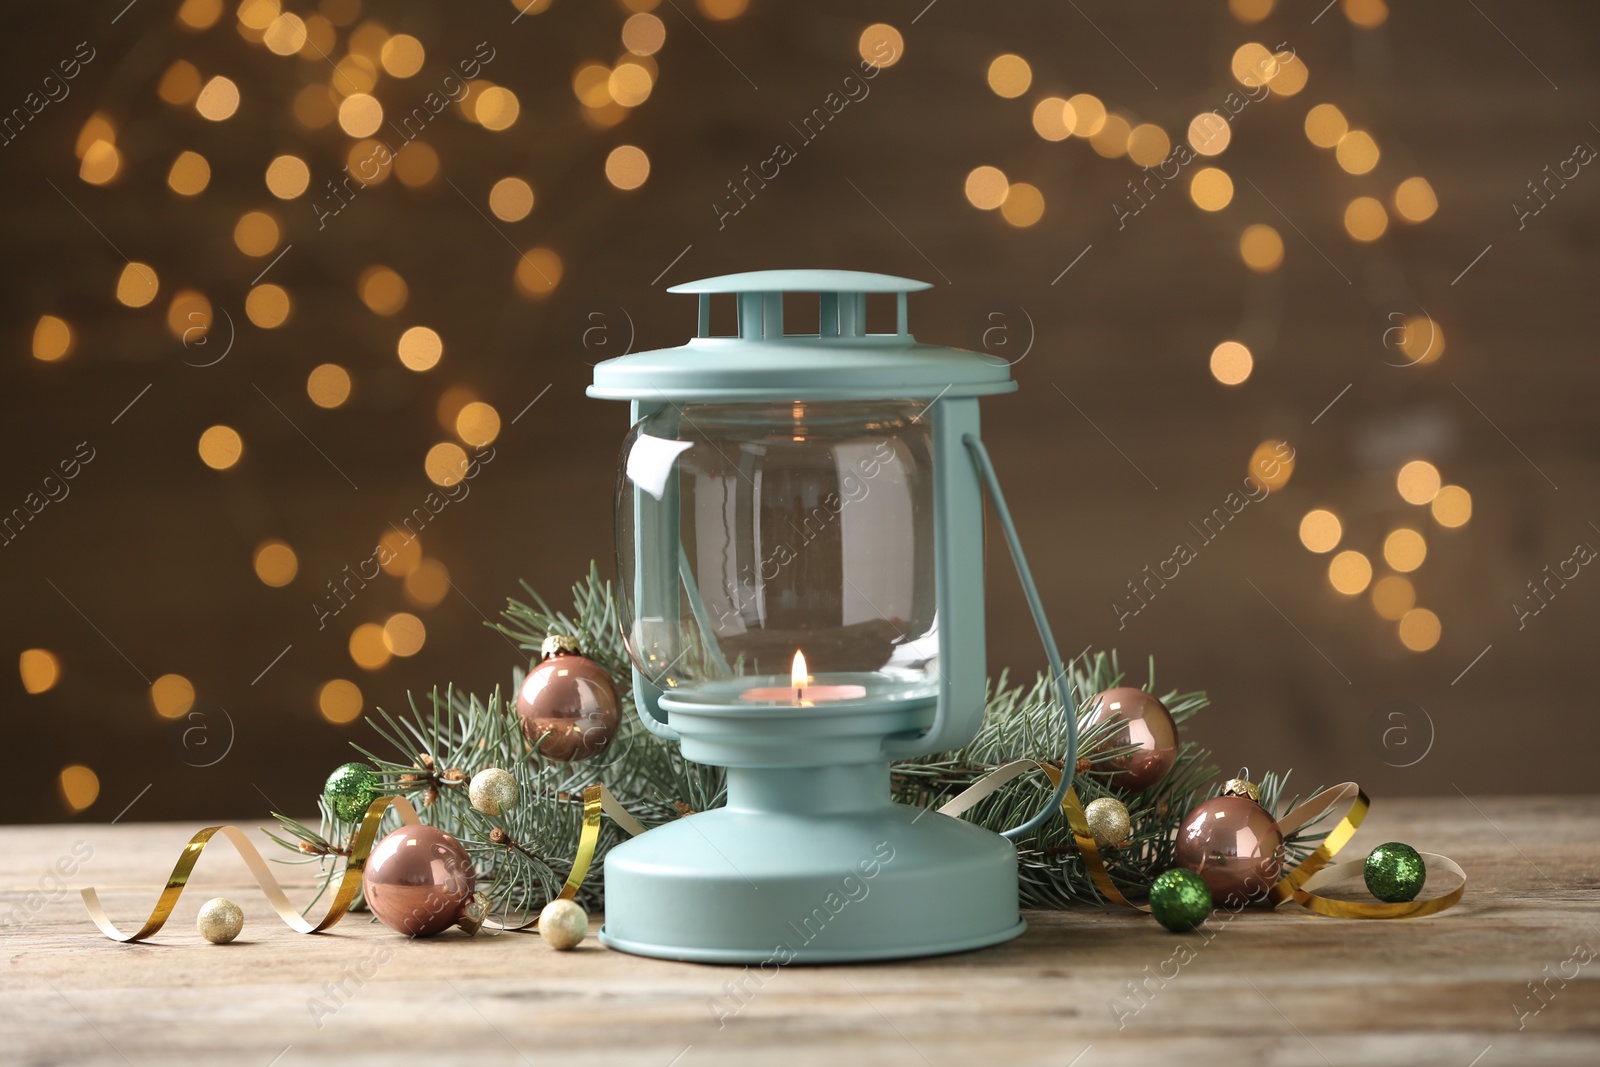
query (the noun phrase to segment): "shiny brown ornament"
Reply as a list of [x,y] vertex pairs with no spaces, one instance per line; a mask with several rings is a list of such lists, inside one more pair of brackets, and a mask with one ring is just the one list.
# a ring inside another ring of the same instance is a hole
[[540,663],[528,674],[517,694],[517,709],[525,735],[545,758],[560,762],[583,760],[598,754],[613,740],[621,723],[621,708],[613,681],[602,667],[578,653],[575,639],[556,634],[545,640]]
[[412,937],[430,937],[471,916],[469,906],[474,898],[475,874],[470,858],[457,839],[445,831],[421,824],[402,826],[382,839],[368,858],[361,882],[366,900],[373,913],[390,928]]
[[1270,813],[1246,795],[1224,795],[1200,803],[1186,817],[1179,828],[1174,850],[1175,864],[1199,875],[1207,883],[1217,906],[1236,908],[1265,897],[1281,876],[1283,861],[1283,835]]
[[1163,704],[1149,693],[1130,687],[1109,689],[1099,695],[1084,727],[1086,731],[1108,721],[1119,724],[1095,748],[1108,751],[1134,745],[1136,749],[1104,762],[1096,762],[1096,768],[1107,767],[1117,772],[1110,783],[1114,788],[1136,792],[1145,790],[1156,784],[1172,767],[1178,756],[1178,734],[1176,724]]

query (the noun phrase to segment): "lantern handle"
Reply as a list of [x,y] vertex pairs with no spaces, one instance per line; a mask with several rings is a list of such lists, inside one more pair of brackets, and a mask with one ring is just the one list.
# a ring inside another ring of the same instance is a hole
[[1075,682],[1065,669],[994,468],[984,445],[976,434],[963,435],[962,441],[977,463],[999,519],[1051,671],[1051,684],[1057,702],[1065,712],[1067,739],[1061,780],[1048,803],[1036,814],[1025,822],[1002,833],[1007,839],[1017,840],[1039,828],[1061,809],[1061,803],[1073,782],[1078,750],[1077,695]]

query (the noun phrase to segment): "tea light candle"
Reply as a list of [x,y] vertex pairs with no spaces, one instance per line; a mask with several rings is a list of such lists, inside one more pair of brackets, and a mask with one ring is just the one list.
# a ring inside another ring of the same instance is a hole
[[793,662],[791,675],[792,681],[789,687],[772,686],[751,688],[740,694],[741,699],[749,701],[784,702],[803,707],[813,706],[818,703],[857,699],[867,696],[867,690],[864,686],[852,684],[812,685],[803,652],[797,650]]

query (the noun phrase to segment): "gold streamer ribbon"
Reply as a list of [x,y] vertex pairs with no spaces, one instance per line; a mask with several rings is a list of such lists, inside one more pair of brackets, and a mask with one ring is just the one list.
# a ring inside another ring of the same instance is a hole
[[107,937],[120,943],[144,940],[159,931],[169,919],[204,849],[219,833],[230,842],[249,867],[263,893],[284,923],[299,933],[317,933],[334,925],[344,916],[360,888],[364,867],[379,833],[383,815],[391,805],[400,815],[403,824],[410,825],[420,821],[412,805],[401,796],[377,798],[369,807],[353,843],[351,853],[334,896],[324,917],[313,925],[294,908],[258,850],[239,827],[227,825],[208,827],[196,833],[185,847],[149,917],[137,931],[125,935],[110,921],[93,887],[81,889],[81,896],[92,920]]
[[[1328,865],[1356,833],[1370,809],[1370,800],[1355,782],[1346,782],[1322,791],[1289,812],[1277,822],[1285,838],[1348,802],[1349,808],[1316,849],[1277,882],[1267,896],[1273,908],[1290,899],[1314,913],[1344,918],[1384,919],[1418,917],[1442,912],[1459,902],[1465,892],[1467,877],[1463,868],[1445,856],[1422,853],[1430,880],[1447,873],[1457,884],[1440,896],[1409,902],[1354,901],[1325,897],[1311,890],[1363,880],[1363,859]],[[1115,885],[1074,790],[1069,788],[1060,803],[1094,885],[1109,901],[1148,913],[1149,906],[1131,903]],[[937,810],[956,818],[1018,776],[1040,769],[1055,787],[1059,785],[1063,771],[1034,759],[1021,759],[1004,764],[977,781]]]

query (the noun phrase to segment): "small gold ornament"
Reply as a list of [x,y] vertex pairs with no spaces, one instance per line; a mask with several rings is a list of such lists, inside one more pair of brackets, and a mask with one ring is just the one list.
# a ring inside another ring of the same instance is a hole
[[228,899],[219,897],[211,899],[202,905],[197,916],[196,925],[199,932],[205,939],[214,944],[225,944],[234,940],[241,932],[244,920],[243,912],[238,905]]
[[513,774],[504,769],[490,767],[480,771],[472,777],[468,787],[469,798],[473,807],[484,814],[491,816],[499,816],[517,805],[519,793],[518,785]]
[[573,949],[586,937],[588,930],[588,915],[581,906],[570,900],[556,899],[547,904],[541,911],[538,922],[538,931],[546,943],[555,950],[562,951]]
[[1229,780],[1224,784],[1220,795],[1245,797],[1259,804],[1261,800],[1260,786],[1248,779],[1248,768],[1241,768],[1240,776]]
[[1127,841],[1131,828],[1129,813],[1121,802],[1111,797],[1103,797],[1090,802],[1083,810],[1097,847],[1107,848],[1120,846]]

